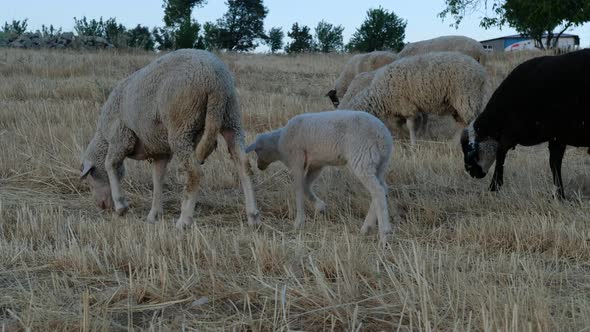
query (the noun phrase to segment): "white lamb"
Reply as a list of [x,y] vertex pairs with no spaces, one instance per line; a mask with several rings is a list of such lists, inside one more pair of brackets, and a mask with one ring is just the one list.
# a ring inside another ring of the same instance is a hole
[[192,222],[198,186],[202,175],[201,165],[216,147],[218,134],[222,134],[228,146],[229,152],[237,169],[245,196],[248,222],[253,225],[260,222],[251,182],[247,172],[247,158],[244,152],[244,136],[237,96],[232,77],[226,65],[212,53],[196,50],[178,50],[161,57],[131,75],[114,88],[102,108],[95,135],[84,153],[81,177],[86,179],[93,191],[97,204],[104,209],[114,207],[118,214],[124,214],[128,208],[128,204],[121,191],[120,181],[124,173],[124,159],[153,160],[153,203],[147,219],[152,222],[162,216],[162,185],[167,165],[173,155],[178,159],[181,168],[186,174],[186,182],[182,201],[181,214],[176,224],[180,228]]
[[387,190],[385,177],[393,149],[393,139],[388,129],[379,119],[365,112],[360,111],[338,110],[315,113],[308,113],[295,116],[283,127],[270,132],[260,134],[252,145],[247,148],[245,152],[255,151],[258,157],[257,165],[260,170],[266,169],[268,165],[276,161],[281,161],[292,171],[296,195],[296,215],[295,228],[304,226],[304,196],[313,202],[317,210],[324,211],[326,207],[325,203],[314,194],[312,185],[324,166],[348,166],[372,195],[372,201],[361,231],[364,235],[379,222],[379,234],[383,240],[391,230],[386,198]]

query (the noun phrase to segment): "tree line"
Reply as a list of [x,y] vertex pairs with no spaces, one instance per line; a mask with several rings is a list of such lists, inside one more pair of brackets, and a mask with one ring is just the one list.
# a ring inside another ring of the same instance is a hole
[[[151,28],[140,25],[130,28],[125,27],[114,18],[74,18],[74,31],[79,36],[101,37],[117,48],[139,48],[147,50],[170,50],[182,48],[197,48],[211,50],[222,50],[244,52],[252,51],[261,45],[266,45],[272,54],[282,50],[286,53],[319,52],[329,53],[333,52],[356,51],[367,52],[375,50],[400,50],[404,45],[406,22],[395,14],[381,7],[368,10],[364,21],[356,30],[348,44],[344,44],[343,37],[344,27],[321,20],[314,29],[297,22],[293,23],[290,30],[284,32],[282,27],[272,27],[268,31],[264,29],[264,21],[269,11],[264,5],[263,0],[226,0],[227,11],[217,21],[201,24],[193,18],[193,10],[206,5],[206,0],[163,0],[164,15],[163,20],[164,26]],[[0,36],[10,34],[23,34],[27,28],[27,19],[21,21],[15,20],[5,23],[0,32]],[[61,30],[43,26],[41,32],[43,36],[50,36],[61,32]]]
[[[192,16],[194,9],[204,6],[208,0],[163,0],[164,26],[150,29],[146,26],[138,25],[132,28],[128,28],[117,22],[115,18],[101,19],[74,18],[74,30],[80,36],[103,37],[116,48],[141,48],[147,50],[169,50],[181,48],[195,48],[244,52],[252,51],[262,44],[267,45],[272,54],[281,50],[287,53],[316,52],[329,52],[389,50],[398,51],[403,48],[407,21],[381,7],[367,10],[362,25],[357,28],[347,44],[343,41],[343,27],[321,20],[314,29],[295,21],[287,32],[280,27],[272,27],[268,31],[263,28],[268,11],[262,0],[226,0],[227,11],[217,21],[200,24]],[[480,26],[485,28],[509,26],[534,40],[539,48],[555,48],[560,36],[571,27],[575,27],[590,21],[590,0],[444,0],[445,8],[438,16],[444,19],[453,18],[453,26],[458,27],[465,16],[485,9],[486,15],[481,19]],[[27,19],[19,21],[6,22],[0,31],[0,39],[8,34],[19,34],[26,31]],[[61,33],[61,29],[42,26],[42,36],[50,36]],[[285,42],[285,35],[291,40]]]

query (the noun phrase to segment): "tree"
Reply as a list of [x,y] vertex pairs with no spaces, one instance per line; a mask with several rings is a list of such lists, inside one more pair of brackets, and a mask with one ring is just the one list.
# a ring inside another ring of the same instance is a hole
[[[207,0],[164,0],[164,22],[167,28],[158,30],[159,35],[154,37],[159,44],[158,49],[161,49],[162,45],[169,46],[169,40],[165,39],[171,37],[174,45],[170,48],[180,49],[178,48],[193,48],[197,46],[200,25],[196,21],[191,18],[192,11],[195,6],[201,6],[205,4]],[[164,41],[161,44],[159,40]]]
[[227,0],[226,3],[228,10],[221,19],[217,21],[218,36],[219,40],[216,42],[224,49],[238,51],[248,51],[254,49],[258,46],[256,39],[266,39],[263,22],[269,10],[263,4],[263,0]]
[[205,49],[210,50],[216,50],[221,48],[222,46],[220,42],[221,38],[221,32],[219,28],[215,23],[211,22],[206,22],[203,27],[203,35],[202,42]]
[[590,0],[470,0],[445,0],[446,7],[438,16],[444,19],[449,16],[454,19],[453,26],[458,27],[465,16],[483,7],[487,12],[479,24],[486,29],[494,26],[499,27],[507,25],[513,28],[522,34],[535,40],[538,47],[543,48],[551,48],[556,46],[560,36],[568,29],[590,21]]
[[115,18],[108,18],[104,23],[104,37],[115,47],[120,48],[128,46],[128,36],[126,27],[121,24],[117,23]]
[[207,0],[164,0],[163,9],[164,7],[164,21],[166,26],[170,27],[179,26],[185,22],[186,18],[190,16],[194,7],[197,6],[201,6],[205,4]]
[[400,18],[393,12],[390,12],[380,7],[376,9],[369,9],[365,20],[353,35],[347,47],[351,50],[366,52],[388,49],[399,51],[404,47],[405,29],[407,25],[406,21]]
[[155,44],[151,34],[148,27],[142,26],[138,24],[135,28],[128,30],[128,46],[134,48],[141,48],[150,51],[154,49]]
[[310,28],[304,25],[301,28],[297,22],[292,25],[291,31],[287,34],[293,41],[285,46],[285,52],[290,53],[294,53],[309,52],[313,51],[313,39],[310,33]]
[[89,22],[85,16],[79,20],[75,17],[74,18],[75,23],[74,24],[74,29],[78,36],[86,36],[101,37],[105,37],[105,25],[101,16],[99,20],[93,19],[92,18]]
[[5,23],[1,32],[8,34],[20,35],[27,31],[26,30],[28,25],[28,19],[25,19],[21,21],[19,20],[14,20],[13,19],[11,23],[5,22]]
[[269,46],[270,50],[273,54],[278,50],[282,48],[284,43],[283,44],[284,33],[280,27],[274,27],[269,30],[268,34],[268,38],[265,43]]
[[343,48],[343,38],[342,34],[344,29],[341,25],[335,26],[322,20],[320,21],[315,29],[316,44],[319,51],[324,53],[335,52],[340,52]]
[[174,33],[171,28],[166,27],[162,28],[156,27],[152,29],[152,34],[157,45],[156,48],[159,50],[169,50],[174,48]]

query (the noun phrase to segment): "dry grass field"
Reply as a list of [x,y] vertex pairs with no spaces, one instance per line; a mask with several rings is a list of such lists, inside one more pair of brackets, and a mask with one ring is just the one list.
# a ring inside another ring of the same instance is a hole
[[[223,142],[207,161],[193,226],[181,233],[174,228],[174,219],[179,215],[181,184],[174,162],[165,180],[165,221],[155,225],[145,223],[151,202],[151,172],[148,163],[128,161],[124,186],[132,207],[125,218],[97,211],[86,186],[78,180],[80,155],[92,136],[101,105],[117,82],[158,56],[150,53],[85,53],[0,49],[0,331],[39,330],[218,330],[277,331],[297,330],[398,331],[530,331],[590,331],[590,158],[584,149],[568,149],[564,161],[564,179],[568,198],[564,203],[553,200],[547,148],[518,148],[507,156],[504,190],[496,194],[486,191],[490,178],[474,180],[464,173],[460,148],[452,138],[457,128],[448,118],[431,121],[430,136],[413,149],[402,139],[397,140],[388,182],[390,186],[389,205],[396,231],[387,248],[379,247],[376,235],[362,236],[359,231],[370,199],[356,180],[345,168],[325,171],[317,184],[317,193],[328,203],[328,215],[315,215],[310,205],[306,227],[301,232],[293,230],[294,202],[290,176],[285,167],[273,164],[265,173],[255,169],[253,178],[263,225],[256,229],[246,227],[242,192]],[[294,57],[232,54],[221,56],[235,74],[249,142],[260,132],[280,126],[295,114],[331,109],[326,94],[348,55],[305,55]],[[514,66],[530,55],[497,55],[486,64],[496,86]]]

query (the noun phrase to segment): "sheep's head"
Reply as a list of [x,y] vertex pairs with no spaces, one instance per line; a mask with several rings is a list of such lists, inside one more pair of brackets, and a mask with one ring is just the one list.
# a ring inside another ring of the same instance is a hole
[[253,151],[257,154],[257,165],[260,170],[264,170],[272,163],[280,159],[280,155],[278,151],[278,143],[280,136],[280,131],[276,129],[276,131],[265,133],[258,135],[254,143],[249,146],[246,150],[246,153],[249,153]]
[[98,207],[104,210],[109,210],[113,208],[113,203],[110,186],[107,174],[103,167],[98,167],[88,160],[84,160],[81,167],[81,179],[85,180],[93,193],[94,198]]
[[326,95],[328,97],[329,97],[334,107],[334,108],[338,108],[339,104],[340,104],[339,99],[337,95],[337,94],[336,90],[332,89],[334,90],[330,90]]
[[468,127],[464,129],[461,138],[461,144],[464,156],[464,163],[465,169],[472,177],[480,179],[485,177],[495,160],[498,146],[498,142],[491,138],[480,139],[477,135],[472,122]]
[[80,168],[80,179],[85,181],[89,186],[93,194],[96,203],[98,207],[104,210],[110,209],[114,206],[108,176],[104,166],[104,161],[108,146],[104,140],[96,136],[95,136],[87,147],[82,159],[82,164]]

